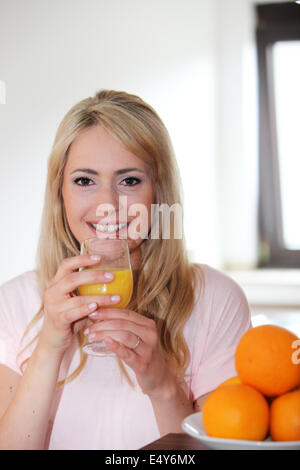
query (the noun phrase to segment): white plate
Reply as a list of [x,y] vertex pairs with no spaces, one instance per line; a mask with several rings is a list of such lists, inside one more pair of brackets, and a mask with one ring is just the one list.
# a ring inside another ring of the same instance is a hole
[[296,450],[300,450],[300,441],[276,442],[272,441],[270,437],[264,441],[256,441],[240,440],[219,438],[209,437],[205,432],[202,421],[202,412],[198,412],[187,417],[182,423],[182,427],[185,432],[198,440],[207,447],[212,449],[227,450]]

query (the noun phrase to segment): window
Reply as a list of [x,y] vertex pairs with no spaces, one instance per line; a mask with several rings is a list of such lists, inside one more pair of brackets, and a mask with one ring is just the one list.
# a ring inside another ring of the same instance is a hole
[[259,90],[259,152],[260,156],[259,175],[259,193],[260,266],[300,268],[300,140],[299,136],[300,84],[300,4],[294,3],[261,4],[256,6],[257,20],[257,28],[256,32],[258,56]]

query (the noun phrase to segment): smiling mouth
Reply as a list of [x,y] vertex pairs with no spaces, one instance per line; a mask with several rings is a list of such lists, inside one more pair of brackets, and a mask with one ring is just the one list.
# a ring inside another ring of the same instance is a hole
[[96,231],[104,233],[111,233],[118,232],[125,228],[128,224],[127,223],[115,224],[108,224],[104,225],[100,224],[88,223],[88,225],[94,229]]

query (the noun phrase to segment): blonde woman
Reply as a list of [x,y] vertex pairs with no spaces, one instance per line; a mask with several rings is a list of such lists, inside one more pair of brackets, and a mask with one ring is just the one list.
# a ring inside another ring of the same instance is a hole
[[[234,353],[239,339],[250,326],[250,313],[244,294],[236,284],[223,274],[205,265],[193,265],[188,261],[183,240],[175,237],[151,237],[151,204],[180,204],[179,179],[167,132],[156,112],[138,97],[121,92],[103,90],[75,105],[67,114],[59,127],[49,160],[48,175],[36,270],[24,273],[0,287],[0,385],[0,449],[137,449],[169,432],[181,432],[181,422],[188,415],[200,409],[204,399],[219,383],[235,374]],[[105,219],[96,215],[100,204],[110,204],[115,210],[118,223],[120,196],[126,196],[129,228],[135,221],[135,216],[129,215],[131,205],[138,203],[148,209],[150,230],[147,237],[128,239],[135,286],[132,300],[127,309],[113,309],[119,298],[107,296],[76,296],[76,290],[81,284],[109,281],[110,273],[98,271],[80,271],[79,267],[95,265],[98,261],[80,253],[80,244],[84,239],[96,237],[96,228],[104,231]],[[104,340],[116,357],[94,357],[83,354],[82,345],[86,340],[95,341]]]

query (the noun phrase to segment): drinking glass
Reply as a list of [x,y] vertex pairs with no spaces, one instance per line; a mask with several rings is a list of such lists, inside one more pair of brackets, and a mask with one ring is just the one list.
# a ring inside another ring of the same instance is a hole
[[[91,238],[82,242],[81,247],[81,254],[97,255],[101,257],[98,264],[91,267],[81,268],[81,270],[95,270],[108,271],[114,273],[114,278],[112,282],[83,285],[78,288],[79,295],[120,295],[120,303],[106,307],[109,308],[126,308],[131,298],[133,289],[133,279],[130,261],[130,257],[127,240],[123,239],[105,239]],[[108,349],[103,340],[98,342],[88,343],[83,346],[83,351],[87,354],[97,356],[111,356],[116,355]]]

